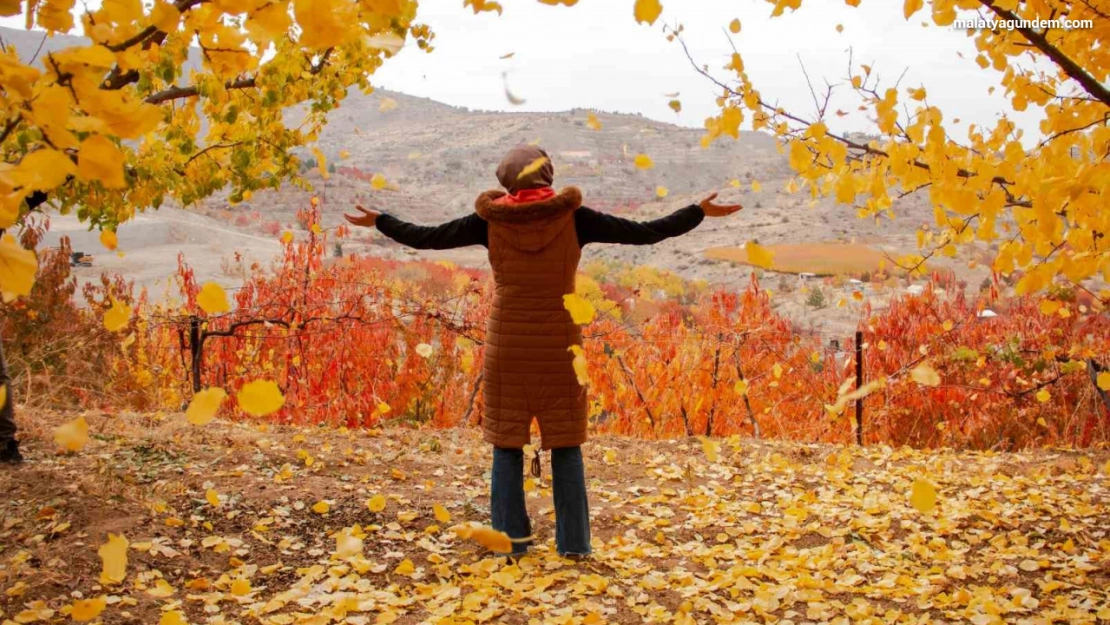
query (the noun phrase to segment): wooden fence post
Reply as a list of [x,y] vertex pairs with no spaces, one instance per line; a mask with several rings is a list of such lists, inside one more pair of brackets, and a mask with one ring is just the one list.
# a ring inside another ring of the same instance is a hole
[[[857,329],[855,337],[856,383],[857,390],[861,388],[863,384],[863,332]],[[855,402],[857,444],[863,446],[863,397],[858,397]]]
[[201,388],[201,377],[202,369],[203,347],[200,326],[200,318],[195,315],[190,315],[189,320],[190,323],[189,344],[191,360],[191,372],[193,392],[195,394],[200,392]]

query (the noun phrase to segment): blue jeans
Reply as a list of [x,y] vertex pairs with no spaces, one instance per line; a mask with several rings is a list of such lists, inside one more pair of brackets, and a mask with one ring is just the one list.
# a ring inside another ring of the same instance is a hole
[[[556,546],[560,555],[586,555],[591,552],[588,501],[581,447],[551,449],[552,480],[556,523]],[[531,537],[531,525],[526,508],[524,487],[524,454],[522,449],[509,449],[494,447],[491,486],[491,522],[494,529],[505,532],[511,539]],[[524,554],[532,542],[513,542],[513,556]]]

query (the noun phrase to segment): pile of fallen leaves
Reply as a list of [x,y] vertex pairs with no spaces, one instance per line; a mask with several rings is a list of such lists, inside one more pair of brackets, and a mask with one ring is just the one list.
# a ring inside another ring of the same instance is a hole
[[4,623],[349,623],[653,623],[925,622],[929,621],[1093,623],[1110,620],[1110,453],[1063,451],[1003,454],[768,443],[739,439],[662,441],[598,438],[585,445],[595,552],[587,562],[566,561],[554,553],[550,471],[525,483],[537,541],[531,555],[514,564],[473,541],[488,522],[488,449],[475,431],[282,429],[216,422],[197,428],[180,415],[85,415],[89,440],[77,453],[60,449],[54,429],[74,416],[23,414],[26,465],[1,471],[0,598]]

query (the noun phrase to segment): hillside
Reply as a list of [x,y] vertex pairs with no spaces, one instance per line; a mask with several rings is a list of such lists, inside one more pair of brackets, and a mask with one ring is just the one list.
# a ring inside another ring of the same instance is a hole
[[[527,501],[539,545],[515,566],[446,530],[457,523],[488,523],[489,451],[474,429],[433,431],[301,429],[220,422],[190,427],[180,414],[86,414],[92,438],[79,453],[57,454],[50,431],[70,415],[21,413],[24,448],[33,460],[23,468],[0,472],[0,486],[6,494],[0,540],[3,617],[20,623],[69,621],[74,609],[102,608],[99,621],[108,624],[186,623],[497,623],[516,624],[861,622],[1092,623],[1110,620],[1109,479],[1106,452],[962,453],[724,440],[717,461],[710,461],[697,440],[649,441],[600,437],[585,446],[595,553],[586,563],[567,562],[554,554],[549,458]],[[102,584],[99,551],[111,534],[127,540],[123,582]],[[936,508],[922,514],[910,504],[913,484],[920,480],[937,486]],[[367,500],[383,495],[385,509],[370,513]],[[451,520],[436,520],[434,504],[443,505]]]

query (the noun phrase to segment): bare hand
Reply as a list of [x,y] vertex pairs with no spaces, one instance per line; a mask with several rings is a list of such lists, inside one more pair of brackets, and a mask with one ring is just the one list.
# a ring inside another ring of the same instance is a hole
[[367,209],[360,205],[356,205],[356,209],[362,214],[353,215],[344,213],[345,219],[350,223],[357,226],[370,227],[374,227],[376,220],[381,214],[378,210]]
[[713,217],[721,217],[730,215],[742,209],[742,205],[738,204],[717,204],[712,201],[717,198],[718,193],[714,193],[702,200],[699,204],[706,216]]

